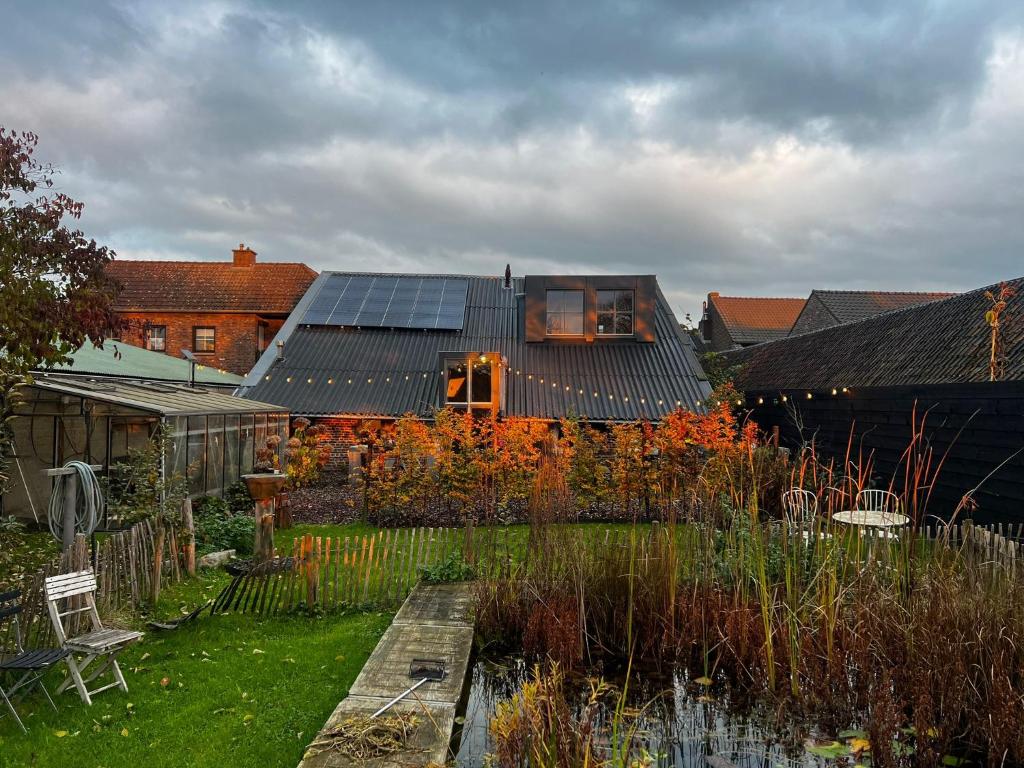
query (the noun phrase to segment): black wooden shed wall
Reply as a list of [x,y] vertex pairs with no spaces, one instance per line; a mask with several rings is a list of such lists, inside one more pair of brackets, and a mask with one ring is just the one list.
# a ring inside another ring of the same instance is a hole
[[[936,460],[949,452],[928,506],[928,514],[946,517],[954,510],[965,493],[981,483],[981,488],[974,496],[979,506],[971,515],[976,522],[1024,522],[1024,381],[860,388],[846,393],[814,392],[809,400],[805,389],[767,392],[746,391],[746,401],[753,419],[767,432],[778,426],[781,444],[793,448],[814,439],[819,454],[843,461],[852,429],[854,438],[853,459],[862,448],[865,456],[873,450],[877,487],[885,487],[898,470],[902,477],[901,457],[910,442],[914,409],[920,418],[926,414],[925,433],[935,450]],[[802,434],[795,424],[802,421]]]

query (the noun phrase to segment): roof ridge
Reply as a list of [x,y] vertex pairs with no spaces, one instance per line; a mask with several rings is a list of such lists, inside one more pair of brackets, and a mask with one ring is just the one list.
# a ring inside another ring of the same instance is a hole
[[850,294],[896,295],[939,295],[949,297],[960,294],[952,291],[888,291],[868,289],[812,289],[811,293]]
[[782,301],[806,301],[806,299],[801,297],[789,297],[773,296],[769,297],[755,296],[729,296],[717,295],[712,298],[715,299],[729,299],[750,300],[765,301],[763,300]]
[[[107,266],[115,264],[174,264],[197,265],[216,265],[233,267],[234,263],[230,261],[219,260],[185,259],[129,259],[115,258]],[[249,266],[299,266],[314,271],[305,262],[285,261],[262,261]]]

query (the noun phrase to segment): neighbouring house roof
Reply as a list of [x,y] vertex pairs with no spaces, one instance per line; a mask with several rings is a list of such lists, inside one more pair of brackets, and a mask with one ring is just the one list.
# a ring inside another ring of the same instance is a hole
[[740,345],[751,345],[773,340],[786,336],[805,305],[805,299],[789,298],[738,297],[723,296],[711,293],[708,300],[716,309],[734,343]]
[[209,415],[268,412],[287,412],[286,408],[280,406],[227,394],[222,391],[169,383],[89,379],[44,373],[34,375],[31,385],[40,389],[135,409],[164,416]]
[[[190,363],[184,359],[145,349],[108,338],[101,349],[88,342],[71,355],[72,360],[69,364],[56,366],[47,371],[65,374],[188,383]],[[195,378],[196,383],[226,387],[236,387],[242,383],[242,376],[203,365],[196,365]]]
[[117,311],[170,311],[249,312],[265,314],[288,314],[318,274],[305,264],[264,262],[239,267],[230,262],[148,261],[115,260],[108,265],[107,272],[123,286],[116,305]]
[[[524,317],[525,278],[513,278],[511,288],[505,288],[501,277],[464,276],[468,283],[462,330],[336,327],[301,323],[318,290],[318,283],[346,273],[323,273],[275,338],[285,343],[281,361],[271,347],[248,375],[242,389],[248,396],[285,405],[293,414],[395,417],[410,413],[428,418],[440,404],[441,354],[445,352],[500,353],[507,361],[503,414],[551,419],[574,414],[596,421],[657,419],[681,405],[695,410],[710,391],[688,335],[683,332],[659,288],[656,292],[654,319],[656,340],[652,343],[624,342],[569,343],[527,342]],[[421,275],[417,277],[454,277],[449,275]]]
[[881,313],[947,298],[954,294],[939,292],[898,292],[839,290],[813,290],[790,331],[791,336],[841,324],[859,321]]
[[[743,364],[735,384],[746,391],[927,384],[989,381],[991,331],[984,314],[992,306],[984,292],[999,290],[997,285],[946,298],[750,348],[726,353],[731,362]],[[1005,310],[1002,333],[1005,364],[1002,380],[1024,380],[1024,277],[1007,282],[1018,291]]]

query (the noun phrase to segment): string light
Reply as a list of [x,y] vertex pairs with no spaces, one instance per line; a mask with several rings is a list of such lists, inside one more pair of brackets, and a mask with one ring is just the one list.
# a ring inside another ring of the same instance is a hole
[[332,378],[328,378],[327,382],[329,385],[333,385],[334,381],[334,379]]
[[763,396],[759,396],[757,399],[757,403],[760,405],[762,405],[764,404],[764,400]]
[[782,402],[787,402],[788,398],[787,395],[783,394],[781,397]]
[[842,391],[843,393],[847,393],[848,392],[848,388],[844,386],[843,388],[842,386]]
[[269,381],[271,378],[271,376],[269,374],[265,376],[265,380]]
[[286,378],[286,382],[289,383],[291,383],[292,379],[291,375]]
[[347,381],[347,382],[350,386],[353,382],[351,378],[350,377]]
[[806,394],[806,398],[809,400],[813,398],[813,396],[811,392],[807,392]]
[[833,387],[831,391],[831,393],[833,396],[837,395],[837,389]]
[[311,378],[307,378],[307,384],[311,384],[313,383],[313,379],[310,377]]

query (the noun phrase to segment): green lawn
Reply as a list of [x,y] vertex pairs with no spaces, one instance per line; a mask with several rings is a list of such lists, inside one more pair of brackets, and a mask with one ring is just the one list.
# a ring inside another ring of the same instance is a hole
[[[233,615],[212,617],[204,613],[194,625],[168,633],[148,633],[144,641],[122,655],[122,663],[130,693],[113,690],[99,694],[92,707],[86,707],[74,693],[65,692],[57,700],[59,711],[55,714],[37,693],[18,706],[30,731],[25,737],[9,716],[0,720],[0,766],[66,766],[70,768],[168,767],[197,766],[272,768],[297,765],[306,746],[351,685],[391,618],[378,613],[312,618],[295,616],[264,619]],[[159,614],[170,615],[214,595],[227,580],[222,572],[207,572],[194,582],[165,590]]]

